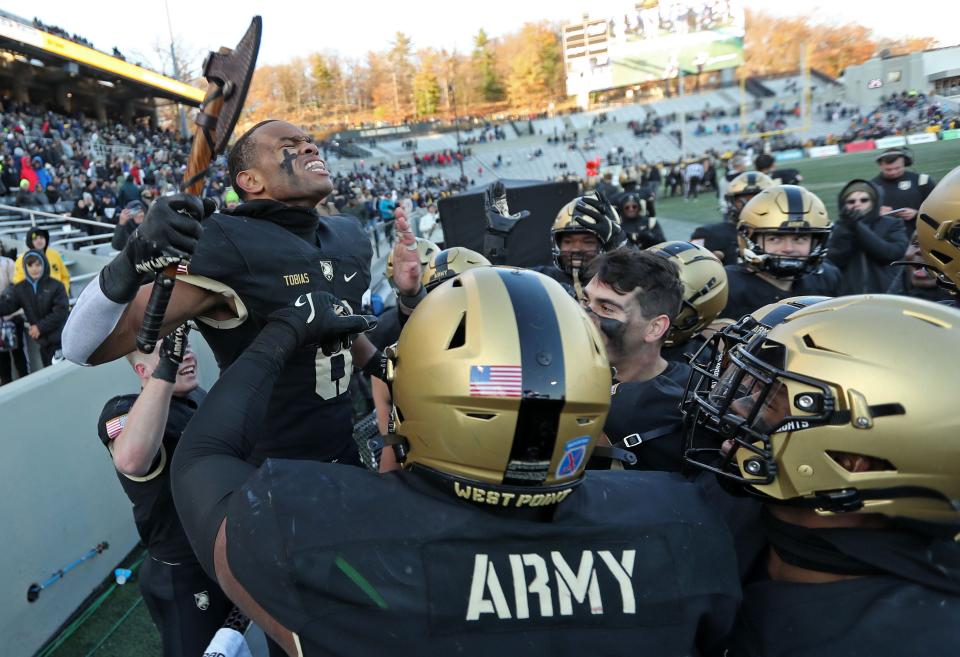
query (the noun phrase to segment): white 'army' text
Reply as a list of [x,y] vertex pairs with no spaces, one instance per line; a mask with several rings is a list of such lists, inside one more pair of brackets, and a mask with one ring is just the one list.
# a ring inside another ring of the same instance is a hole
[[[610,550],[583,550],[579,565],[575,572],[559,551],[551,551],[552,574],[545,557],[534,553],[508,555],[509,575],[502,573],[508,586],[512,583],[513,603],[512,611],[505,594],[501,577],[487,554],[476,554],[466,616],[467,621],[477,621],[485,614],[495,614],[500,619],[528,619],[531,613],[530,596],[533,596],[534,614],[542,618],[555,616],[554,601],[556,598],[560,616],[572,616],[574,602],[581,604],[588,602],[591,615],[604,614],[604,609],[595,564],[601,560],[620,587],[621,613],[636,614],[636,603],[632,580],[636,550],[624,550],[619,561]],[[532,569],[532,579],[528,579],[528,569]]]

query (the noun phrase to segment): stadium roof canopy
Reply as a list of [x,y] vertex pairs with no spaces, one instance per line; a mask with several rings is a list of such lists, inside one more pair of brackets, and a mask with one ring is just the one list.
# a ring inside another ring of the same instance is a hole
[[[161,98],[198,107],[204,96],[203,90],[95,49],[38,29],[23,19],[0,10],[0,55],[5,55],[4,59],[13,60],[32,66],[34,75],[39,76],[44,83],[64,82],[73,78],[94,80],[101,85],[100,92],[112,95],[122,94],[123,90],[128,90],[130,96]],[[115,89],[113,94],[106,89]]]

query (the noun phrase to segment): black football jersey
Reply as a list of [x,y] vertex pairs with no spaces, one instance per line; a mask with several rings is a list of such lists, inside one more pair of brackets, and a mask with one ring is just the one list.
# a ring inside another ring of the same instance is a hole
[[960,646],[960,597],[935,590],[891,576],[869,576],[822,584],[761,581],[745,586],[743,605],[735,628],[730,637],[729,655],[739,657],[804,657],[869,655],[879,657],[900,657],[904,655],[921,655],[933,657],[953,657]]
[[768,304],[796,296],[837,296],[842,281],[840,271],[829,262],[823,262],[819,272],[808,274],[793,282],[791,289],[782,290],[759,277],[745,265],[726,266],[729,294],[727,304],[719,317],[736,320]]
[[[321,216],[314,235],[300,236],[266,216],[261,217],[215,214],[203,221],[204,232],[182,281],[235,298],[240,317],[225,321],[197,318],[200,329],[213,351],[222,370],[230,365],[256,337],[270,313],[293,302],[299,296],[320,288],[346,302],[354,312],[360,312],[362,295],[370,285],[371,243],[355,217]],[[327,357],[316,347],[296,352],[275,385],[263,430],[250,461],[257,463],[270,456],[324,460],[354,460],[356,451],[352,436],[352,410],[348,387],[353,365],[349,349]],[[243,212],[243,204],[234,212]]]
[[[174,505],[170,485],[170,464],[181,434],[206,394],[204,390],[198,388],[184,397],[172,397],[160,449],[147,474],[141,477],[130,476],[117,472],[118,478],[126,494],[132,503],[135,522],[139,536],[153,558],[173,564],[196,561]],[[105,404],[98,422],[98,435],[107,449],[125,427],[127,415],[139,396],[135,393],[112,398]]]
[[738,245],[736,225],[728,220],[696,227],[691,236],[690,241],[696,243],[701,240],[704,247],[713,252],[719,252],[723,253],[722,261],[725,265],[736,264],[738,260]]
[[[669,473],[589,472],[582,484],[557,506],[551,522],[508,514],[500,506],[508,498],[483,495],[485,501],[472,503],[436,489],[410,471],[384,475],[320,463],[271,459],[229,500],[227,557],[234,575],[264,609],[298,636],[304,656],[337,654],[358,656],[391,654],[416,655],[657,655],[677,657],[715,652],[730,626],[739,595],[735,555],[728,531],[696,487]],[[466,486],[462,495],[476,497]]]

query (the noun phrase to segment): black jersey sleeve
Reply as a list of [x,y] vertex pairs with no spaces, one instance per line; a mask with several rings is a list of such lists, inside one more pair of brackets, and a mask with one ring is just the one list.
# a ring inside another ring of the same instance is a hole
[[98,434],[103,445],[109,447],[110,443],[120,434],[125,425],[127,415],[133,406],[138,396],[131,394],[114,397],[107,401],[98,420]]
[[275,382],[296,346],[296,338],[290,329],[278,322],[266,326],[238,360],[226,370],[207,396],[181,437],[173,462],[172,474],[174,499],[185,531],[199,561],[209,575],[214,578],[213,548],[219,528],[226,514],[229,499],[257,468],[245,461],[253,450],[254,439],[261,429]]
[[222,215],[215,214],[203,221],[204,230],[188,265],[188,274],[193,275],[204,276],[213,280],[230,284],[239,276],[244,275],[247,271],[247,265],[236,245],[229,237],[220,222],[232,220],[236,221],[244,219],[230,218],[222,218]]

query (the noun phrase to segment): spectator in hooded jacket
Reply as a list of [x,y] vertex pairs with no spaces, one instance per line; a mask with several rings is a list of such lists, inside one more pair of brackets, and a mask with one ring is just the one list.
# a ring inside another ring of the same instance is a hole
[[[24,349],[23,313],[18,311],[12,315],[5,315],[0,312],[0,319],[6,320],[5,325],[1,328],[0,341],[4,344],[0,346],[0,386],[13,381],[13,365],[19,377],[25,377],[28,371]],[[0,299],[7,289],[13,289],[14,261],[5,255],[0,254]]]
[[40,156],[34,156],[32,160],[32,167],[37,178],[37,182],[39,186],[35,186],[35,191],[40,192],[44,191],[52,181],[52,175],[46,168],[44,165],[43,160]]
[[839,194],[839,220],[835,223],[828,245],[827,259],[837,266],[842,272],[842,285],[838,295],[842,295],[886,292],[898,272],[889,264],[901,258],[908,246],[908,238],[902,221],[895,217],[878,213],[883,203],[883,191],[871,181],[856,179],[849,182]]
[[42,252],[37,250],[30,250],[25,253],[23,259],[26,275],[25,279],[5,291],[0,300],[0,315],[8,315],[22,309],[25,315],[27,335],[39,344],[41,359],[44,367],[51,365],[54,357],[61,348],[61,333],[69,311],[69,302],[64,286],[58,281],[50,278],[48,263]]
[[[46,229],[34,228],[28,232],[26,240],[27,250],[35,250],[43,253],[48,266],[50,279],[60,281],[69,297],[70,285],[70,275],[59,252],[55,249],[49,246],[49,233]],[[16,260],[14,283],[19,283],[25,279],[23,264],[25,254]]]

